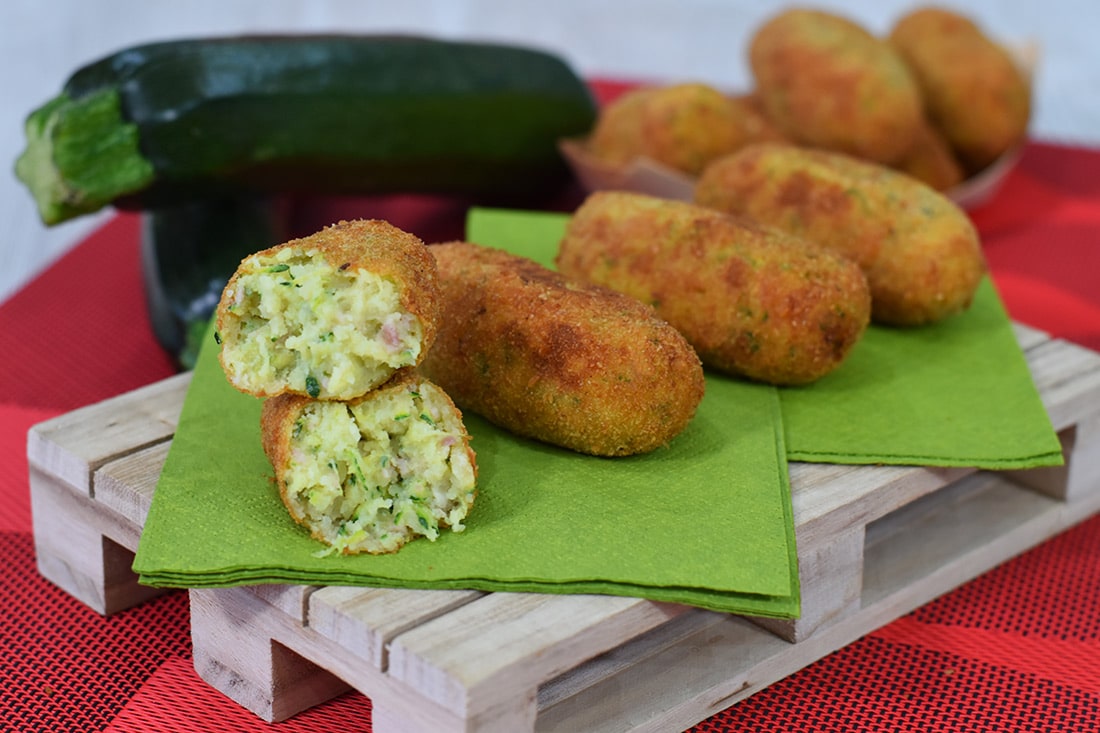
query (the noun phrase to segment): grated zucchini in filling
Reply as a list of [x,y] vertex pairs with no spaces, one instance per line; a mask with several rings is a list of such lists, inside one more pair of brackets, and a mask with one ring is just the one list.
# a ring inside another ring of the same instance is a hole
[[246,259],[236,280],[227,293],[226,319],[219,331],[223,352],[223,363],[230,381],[245,391],[261,394],[275,394],[287,390],[321,399],[353,399],[386,381],[397,369],[417,363],[421,352],[423,328],[418,318],[402,309],[398,285],[369,271],[333,267],[318,251],[289,247]]
[[301,410],[290,431],[289,463],[283,476],[284,498],[296,519],[338,552],[390,553],[420,535],[434,541],[444,526],[460,532],[475,495],[476,468],[460,413],[441,389],[426,380],[400,381],[392,387],[382,387],[361,400],[350,403],[311,401]]

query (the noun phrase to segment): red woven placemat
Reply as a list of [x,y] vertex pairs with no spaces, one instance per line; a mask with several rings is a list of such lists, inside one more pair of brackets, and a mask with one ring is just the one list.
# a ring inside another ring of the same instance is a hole
[[[26,430],[40,420],[170,376],[173,365],[156,345],[145,313],[138,256],[136,216],[120,214],[0,307],[0,478],[0,550],[8,560],[0,573],[0,729],[13,731],[162,733],[181,731],[370,731],[370,703],[354,692],[278,725],[265,724],[204,684],[191,669],[186,596],[178,592],[104,619],[40,578],[35,569],[27,487]],[[1100,517],[1092,519],[698,725],[694,731],[1100,731]],[[1033,143],[995,201],[974,213],[998,285],[1013,318],[1100,350],[1100,297],[1095,278],[1100,269],[1100,153]],[[393,202],[406,223],[438,209],[407,199]],[[436,232],[455,225],[432,219]]]

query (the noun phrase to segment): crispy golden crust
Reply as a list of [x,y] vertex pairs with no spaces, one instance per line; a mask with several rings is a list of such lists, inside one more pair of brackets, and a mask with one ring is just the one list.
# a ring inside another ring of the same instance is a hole
[[563,273],[607,286],[655,306],[658,313],[682,332],[707,366],[773,384],[801,384],[813,382],[839,366],[862,335],[869,321],[870,301],[866,281],[857,265],[839,256],[754,222],[682,202],[622,192],[594,192],[574,214],[560,247],[557,263]]
[[[240,320],[232,309],[237,282],[245,273],[260,267],[280,250],[318,251],[333,269],[351,272],[367,272],[393,282],[398,287],[401,311],[410,314],[419,322],[421,337],[420,359],[429,348],[438,332],[440,307],[438,283],[434,261],[423,242],[417,237],[381,220],[356,220],[339,222],[306,237],[295,239],[253,254],[243,260],[223,291],[216,312],[216,328],[223,338],[230,338],[232,322]],[[230,376],[229,382],[237,389],[261,398],[287,392],[306,394],[304,390],[276,384],[260,389],[246,387]],[[229,377],[233,370],[227,362],[229,350],[223,347],[218,358]]]
[[[306,519],[297,502],[291,501],[284,478],[291,461],[292,451],[290,439],[294,424],[304,407],[310,402],[310,398],[300,395],[284,394],[264,400],[261,413],[261,441],[264,452],[273,468],[276,484],[283,502],[295,522],[302,526],[308,527]],[[325,538],[313,535],[315,539],[323,540]]]
[[[261,440],[263,449],[273,469],[275,482],[282,501],[292,519],[299,525],[308,530],[313,539],[326,544],[332,544],[332,536],[304,513],[302,502],[292,495],[287,484],[287,476],[295,457],[292,439],[296,424],[306,408],[316,402],[308,397],[292,394],[283,394],[264,400],[261,413]],[[363,396],[343,403],[352,406],[380,400],[388,391],[400,391],[424,382],[424,378],[411,368],[400,369],[388,382]],[[476,477],[478,468],[475,453],[463,428],[461,442],[454,447],[467,455]],[[436,392],[435,397],[443,402],[443,408],[452,412],[457,423],[461,424],[461,412],[444,392]],[[358,550],[374,554],[395,551],[413,536],[401,538],[391,550]],[[467,511],[477,495],[475,491],[468,496]],[[344,548],[344,554],[354,554],[355,550]],[[444,519],[439,525],[447,526]]]
[[532,261],[501,251],[469,243],[453,242],[429,246],[437,259],[443,295],[443,324],[438,339],[420,369],[444,389],[463,407],[513,432],[586,454],[616,456],[645,453],[668,443],[688,425],[705,391],[701,362],[682,337],[647,306],[607,289],[575,282]]
[[850,20],[824,11],[796,8],[778,14],[758,28],[750,42],[749,59],[756,87],[768,116],[787,137],[802,144],[835,150],[886,163],[894,163],[911,147],[922,114],[919,90],[908,68],[893,48]]
[[890,40],[912,70],[920,86],[929,115],[971,170],[981,169],[1024,139],[1030,115],[1030,83],[1008,51],[991,40],[970,19],[949,10],[929,7],[916,10],[900,19],[890,33]]
[[734,110],[738,141],[736,149],[758,142],[793,142],[775,124],[768,116],[758,93],[753,92],[730,97],[730,102]]
[[938,191],[946,191],[963,182],[966,174],[951,147],[941,133],[929,123],[924,122],[913,146],[893,167],[897,170],[913,177]]
[[950,200],[915,179],[881,166],[839,154],[771,144],[751,146],[712,164],[699,179],[695,193],[696,203],[722,211],[744,215],[829,248],[858,262],[866,274],[873,301],[873,317],[877,322],[894,325],[919,325],[938,321],[967,309],[986,269],[978,235],[968,217]]
[[602,109],[588,141],[589,150],[597,157],[615,164],[626,164],[639,157],[646,157],[675,169],[691,174],[697,174],[709,160],[735,150],[741,142],[741,130],[736,111],[727,98],[712,87],[696,83],[637,89],[625,93]]

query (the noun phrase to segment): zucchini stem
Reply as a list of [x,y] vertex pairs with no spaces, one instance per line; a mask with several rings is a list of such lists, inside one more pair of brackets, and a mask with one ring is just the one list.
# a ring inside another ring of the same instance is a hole
[[101,209],[118,197],[147,188],[155,178],[154,167],[139,151],[139,131],[136,125],[123,119],[117,89],[107,88],[74,100],[64,93],[54,98],[30,114],[25,122],[26,148],[16,161],[15,174],[31,192],[43,223],[52,225]]

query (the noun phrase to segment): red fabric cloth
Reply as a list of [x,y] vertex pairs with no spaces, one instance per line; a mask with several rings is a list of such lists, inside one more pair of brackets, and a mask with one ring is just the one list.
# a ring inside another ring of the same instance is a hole
[[[186,595],[178,592],[104,619],[43,580],[35,571],[25,456],[27,428],[44,419],[167,377],[173,372],[172,362],[156,345],[145,312],[139,265],[137,216],[120,214],[0,307],[0,497],[0,543],[7,562],[0,574],[0,717],[5,731],[107,731],[118,733],[185,731],[370,731],[370,702],[354,692],[273,727],[263,723],[205,685],[191,669]],[[1100,729],[1100,520],[1097,516],[696,726],[698,732],[773,730],[830,731],[931,730],[1078,731]],[[995,200],[973,213],[996,281],[1013,318],[1100,351],[1100,244],[1100,152],[1032,143]],[[452,202],[396,197],[370,203],[371,215],[387,217],[430,239],[461,230],[461,210]],[[329,203],[330,209],[313,209],[313,216],[334,215],[342,205]],[[567,196],[547,204],[560,209],[572,200]],[[609,96],[626,87],[607,86],[597,90]]]

